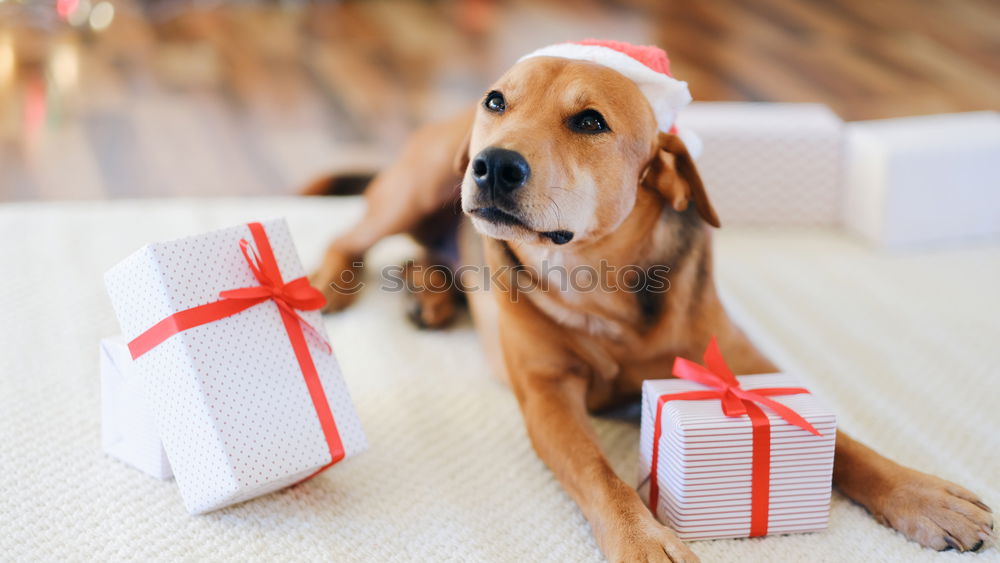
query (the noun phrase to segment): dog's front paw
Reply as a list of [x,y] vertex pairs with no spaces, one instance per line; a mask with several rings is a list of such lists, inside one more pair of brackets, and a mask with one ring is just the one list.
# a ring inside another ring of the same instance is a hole
[[939,478],[913,470],[907,470],[906,474],[880,498],[872,508],[875,516],[882,524],[892,527],[923,546],[938,550],[977,551],[993,540],[993,517],[991,509],[979,500],[977,496],[964,488]]
[[403,267],[403,277],[413,300],[409,316],[418,328],[441,329],[451,324],[458,312],[456,292],[457,288],[449,271],[441,266],[418,264],[409,260]]
[[651,562],[696,563],[700,560],[672,530],[656,521],[650,516],[638,524],[622,526],[607,543],[604,550],[610,563],[631,562]]
[[363,286],[361,279],[362,264],[360,260],[351,257],[335,247],[331,247],[327,252],[322,263],[318,269],[309,276],[309,281],[312,286],[321,291],[326,299],[325,312],[339,311],[352,304],[356,299]]

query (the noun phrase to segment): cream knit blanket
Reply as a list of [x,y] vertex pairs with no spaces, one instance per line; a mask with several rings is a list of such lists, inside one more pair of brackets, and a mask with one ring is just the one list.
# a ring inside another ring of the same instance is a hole
[[[404,319],[404,297],[372,289],[349,311],[327,317],[327,325],[370,440],[372,450],[303,485],[206,516],[187,516],[173,482],[158,482],[100,453],[98,339],[118,331],[101,280],[102,271],[146,242],[279,215],[286,215],[306,266],[315,264],[326,241],[361,212],[359,200],[239,199],[0,205],[0,560],[132,560],[601,561],[585,519],[530,448],[513,395],[490,377],[469,322],[443,332],[419,332]],[[718,279],[735,313],[781,365],[798,370],[808,386],[838,409],[841,427],[897,460],[960,482],[1000,509],[1000,244],[899,256],[881,254],[837,233],[812,230],[752,231],[723,229],[717,238]],[[932,552],[879,525],[860,508],[835,493],[829,530],[815,534],[692,543],[704,561],[999,561],[997,548],[975,556]],[[595,419],[596,429],[616,469],[629,483],[635,481],[638,431],[633,423]],[[374,266],[400,261],[413,251],[409,242],[399,237],[383,242],[370,257]]]

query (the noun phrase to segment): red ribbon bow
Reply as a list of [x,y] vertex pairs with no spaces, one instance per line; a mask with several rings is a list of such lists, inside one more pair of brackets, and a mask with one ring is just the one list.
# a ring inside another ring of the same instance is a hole
[[268,300],[273,300],[283,314],[291,315],[319,342],[323,345],[326,353],[331,354],[333,350],[317,330],[298,314],[295,310],[317,310],[325,306],[326,300],[320,291],[312,287],[304,276],[287,283],[283,282],[277,263],[273,260],[263,261],[247,240],[241,238],[239,245],[249,267],[261,285],[224,291],[220,292],[219,296],[224,299],[245,300],[245,304],[249,307]]
[[649,498],[650,510],[656,515],[659,492],[657,471],[660,439],[662,431],[662,413],[664,405],[671,400],[700,400],[719,399],[725,416],[736,417],[747,415],[751,421],[753,433],[751,484],[751,520],[750,537],[761,536],[767,534],[770,478],[770,422],[766,414],[757,403],[767,406],[789,423],[818,436],[820,432],[795,411],[782,404],[767,398],[767,396],[809,393],[807,389],[794,387],[776,388],[743,389],[724,360],[714,335],[703,356],[705,367],[680,357],[675,358],[673,369],[674,376],[700,383],[712,389],[661,395],[658,400],[654,429]]
[[320,309],[327,303],[321,292],[310,286],[305,276],[284,282],[267,235],[262,225],[255,222],[248,225],[256,246],[256,251],[245,238],[240,240],[239,247],[250,268],[260,285],[223,291],[219,295],[221,299],[172,314],[156,324],[128,343],[133,360],[138,358],[172,336],[185,330],[213,322],[236,314],[266,301],[273,301],[278,308],[285,328],[311,397],[331,455],[331,462],[306,479],[318,474],[344,457],[343,445],[305,338],[306,330],[322,344],[326,353],[331,354],[332,350],[319,331],[299,315],[297,311]]

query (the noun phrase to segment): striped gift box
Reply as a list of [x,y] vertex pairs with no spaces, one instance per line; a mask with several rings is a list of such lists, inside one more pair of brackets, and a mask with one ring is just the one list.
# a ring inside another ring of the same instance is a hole
[[[681,539],[732,538],[823,530],[828,524],[836,427],[836,416],[820,399],[808,392],[768,395],[767,399],[794,411],[820,434],[816,435],[785,419],[768,405],[757,405],[758,417],[725,415],[719,399],[661,399],[708,390],[704,384],[683,379],[645,381],[643,388],[643,407],[640,440],[640,494],[661,521],[673,527]],[[735,377],[740,390],[801,389],[798,378],[786,373]]]

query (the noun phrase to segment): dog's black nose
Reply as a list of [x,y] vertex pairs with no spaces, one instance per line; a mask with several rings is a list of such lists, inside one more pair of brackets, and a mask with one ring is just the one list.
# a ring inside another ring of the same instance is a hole
[[472,163],[472,175],[477,185],[482,189],[494,190],[497,194],[510,192],[524,185],[530,174],[530,168],[526,160],[519,152],[492,147],[483,150],[475,158]]

